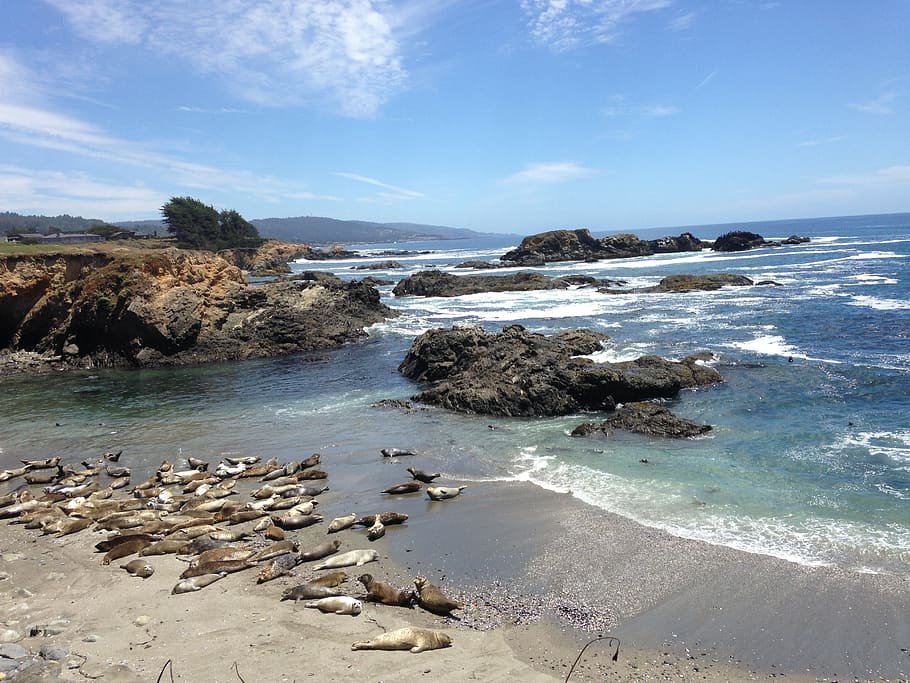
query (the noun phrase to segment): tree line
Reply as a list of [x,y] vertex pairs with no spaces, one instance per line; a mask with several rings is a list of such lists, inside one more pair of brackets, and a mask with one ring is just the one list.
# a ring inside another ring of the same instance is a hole
[[176,239],[179,247],[192,249],[215,250],[234,248],[256,248],[263,243],[256,228],[235,210],[225,210],[219,211],[195,198],[185,196],[172,198],[160,209],[168,230]]

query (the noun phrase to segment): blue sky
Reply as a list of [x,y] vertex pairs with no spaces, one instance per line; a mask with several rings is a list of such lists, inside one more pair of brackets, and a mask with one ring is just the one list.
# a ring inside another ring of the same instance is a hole
[[386,222],[405,221],[525,234],[555,228],[625,229],[802,217],[910,211],[910,3],[906,0],[688,1],[679,0],[218,0],[0,0],[0,210],[46,214],[68,213],[111,220],[155,218],[168,197],[187,194],[251,218],[315,215]]

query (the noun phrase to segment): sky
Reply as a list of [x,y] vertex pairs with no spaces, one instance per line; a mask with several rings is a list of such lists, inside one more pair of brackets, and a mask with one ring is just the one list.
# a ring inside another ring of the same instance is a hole
[[524,234],[559,228],[607,230],[910,211],[910,2],[906,0],[701,0],[195,0],[0,0],[0,211],[50,215],[65,213],[110,221],[160,218],[160,208],[172,196],[192,196],[220,209],[235,209],[248,219],[307,215],[386,222],[409,222]]

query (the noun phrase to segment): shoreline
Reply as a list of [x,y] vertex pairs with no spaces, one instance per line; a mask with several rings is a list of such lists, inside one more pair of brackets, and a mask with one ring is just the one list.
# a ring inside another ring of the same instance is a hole
[[[587,650],[570,680],[747,680],[779,676],[798,681],[831,680],[843,675],[862,680],[906,680],[910,657],[905,649],[910,643],[910,586],[902,577],[849,574],[830,569],[803,567],[781,560],[673,537],[528,483],[477,482],[455,500],[434,503],[418,495],[351,501],[342,472],[319,507],[327,522],[352,507],[424,510],[371,545],[360,530],[342,532],[345,549],[372,547],[380,551],[381,561],[348,570],[347,592],[356,596],[363,592],[355,577],[363,571],[401,587],[421,573],[467,604],[458,621],[442,619],[423,611],[368,604],[357,618],[321,614],[279,600],[281,591],[301,580],[287,577],[257,585],[251,571],[229,576],[196,594],[173,596],[169,592],[184,565],[172,557],[152,558],[157,572],[146,581],[129,576],[114,563],[104,568],[91,547],[102,535],[87,532],[58,539],[16,526],[0,525],[1,630],[18,630],[25,637],[18,643],[34,654],[45,644],[61,643],[70,650],[60,680],[149,680],[170,659],[176,680],[298,680],[307,670],[325,680],[466,680],[563,680],[585,643],[602,634],[620,638],[619,662],[612,663],[613,648],[597,643]],[[350,652],[350,643],[405,624],[439,629],[453,635],[453,647],[415,655],[398,652]],[[294,533],[303,548],[326,539],[323,524]],[[45,635],[28,636],[28,631],[51,624]],[[297,566],[299,577],[314,575],[307,565]]]

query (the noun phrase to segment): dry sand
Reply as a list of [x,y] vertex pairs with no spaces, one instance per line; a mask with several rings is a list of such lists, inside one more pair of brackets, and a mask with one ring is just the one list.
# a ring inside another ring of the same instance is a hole
[[[584,505],[569,496],[542,491],[528,484],[476,483],[453,501],[431,502],[421,495],[382,500],[385,509],[400,509],[412,515],[407,526],[389,527],[385,538],[370,544],[361,529],[342,532],[343,550],[371,547],[380,551],[380,561],[347,570],[351,595],[364,594],[356,578],[362,571],[403,587],[419,572],[467,602],[459,620],[444,619],[420,610],[366,604],[360,617],[328,615],[278,600],[283,589],[315,574],[307,563],[297,568],[297,575],[257,585],[255,569],[233,574],[194,594],[169,594],[185,564],[171,556],[151,557],[156,573],[146,580],[131,577],[114,562],[105,568],[92,547],[103,535],[89,531],[59,539],[0,522],[0,633],[28,651],[32,667],[11,675],[9,680],[196,681],[563,681],[583,645],[602,633],[621,638],[618,662],[610,660],[615,648],[602,641],[589,646],[570,681],[733,680],[906,680],[910,662],[910,588],[906,579],[805,568],[782,561],[674,538]],[[407,625],[435,628],[452,635],[453,647],[424,653],[351,651],[351,642]],[[348,500],[334,490],[322,502],[326,521],[346,511]],[[325,524],[292,533],[304,548],[325,539]],[[36,655],[54,644],[67,651],[61,667]]]

